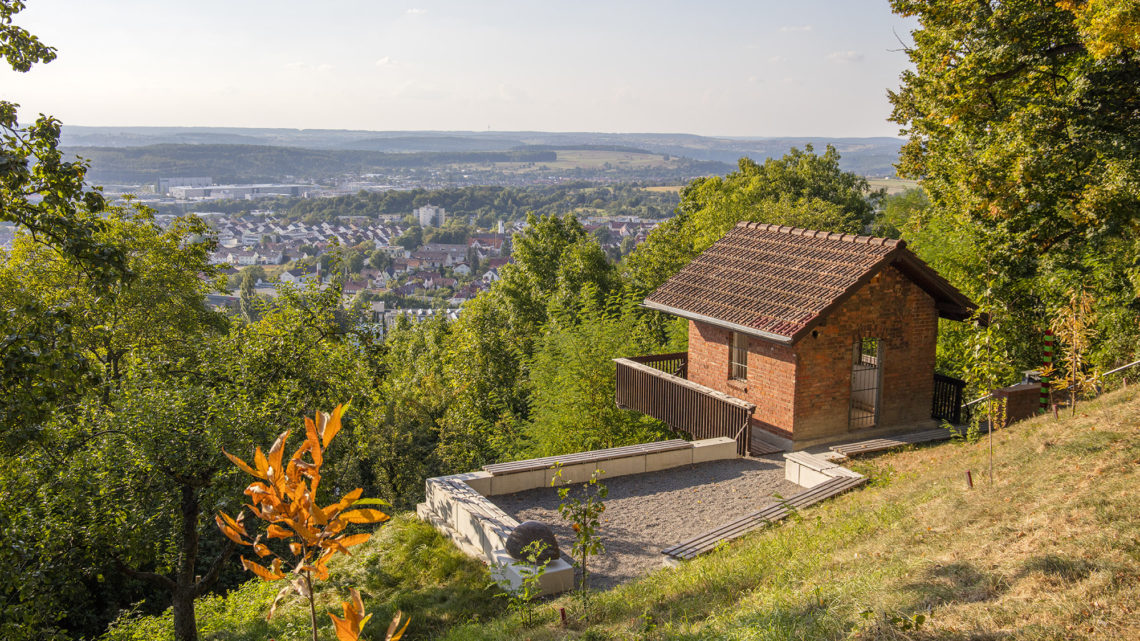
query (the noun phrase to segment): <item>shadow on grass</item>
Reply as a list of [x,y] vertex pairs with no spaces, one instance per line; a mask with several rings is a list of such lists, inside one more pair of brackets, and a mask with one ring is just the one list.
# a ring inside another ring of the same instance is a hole
[[1042,556],[1032,557],[1022,564],[1022,569],[1016,577],[1020,578],[1031,573],[1041,573],[1067,581],[1079,581],[1085,579],[1099,567],[1082,559],[1069,559],[1052,554]]
[[970,563],[959,562],[936,566],[930,569],[918,580],[908,584],[904,587],[918,596],[918,604],[910,610],[914,612],[924,611],[930,607],[952,602],[971,603],[987,601],[998,597],[1009,589],[1009,583],[1002,575],[980,571]]

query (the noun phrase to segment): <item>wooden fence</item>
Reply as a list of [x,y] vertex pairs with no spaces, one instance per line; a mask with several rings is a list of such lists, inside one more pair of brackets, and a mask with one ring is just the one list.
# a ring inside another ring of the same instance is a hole
[[698,439],[728,437],[736,440],[738,454],[747,456],[750,446],[749,421],[756,406],[648,365],[658,362],[677,371],[685,372],[685,354],[668,354],[634,359],[616,358],[616,377],[615,400],[619,407],[634,410],[663,421],[675,430],[687,433]]

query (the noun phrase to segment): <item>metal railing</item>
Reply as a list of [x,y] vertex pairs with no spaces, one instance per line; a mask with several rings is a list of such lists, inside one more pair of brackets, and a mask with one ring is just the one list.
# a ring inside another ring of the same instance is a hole
[[946,375],[935,373],[931,417],[937,420],[944,420],[954,425],[961,424],[963,407],[962,400],[966,385],[965,381]]

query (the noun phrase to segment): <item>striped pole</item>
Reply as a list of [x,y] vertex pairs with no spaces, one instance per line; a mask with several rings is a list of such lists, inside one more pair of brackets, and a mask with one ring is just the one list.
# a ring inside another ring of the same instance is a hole
[[[1053,349],[1054,339],[1052,330],[1048,329],[1044,332],[1043,360],[1044,370],[1048,371],[1053,362]],[[1050,395],[1050,379],[1048,375],[1043,373],[1041,377],[1041,392],[1039,413],[1046,413],[1048,410]]]

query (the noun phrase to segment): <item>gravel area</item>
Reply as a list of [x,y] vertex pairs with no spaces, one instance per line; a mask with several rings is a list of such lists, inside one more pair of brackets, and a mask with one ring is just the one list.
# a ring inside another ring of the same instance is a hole
[[[649,473],[617,477],[603,481],[609,490],[599,535],[607,551],[591,560],[590,587],[597,589],[607,589],[662,567],[661,550],[766,505],[775,493],[787,497],[804,489],[784,480],[784,462],[781,454],[766,457],[723,460]],[[487,497],[519,521],[535,520],[551,524],[564,555],[570,552],[574,532],[558,513],[558,495],[554,488],[541,488],[513,494]]]

